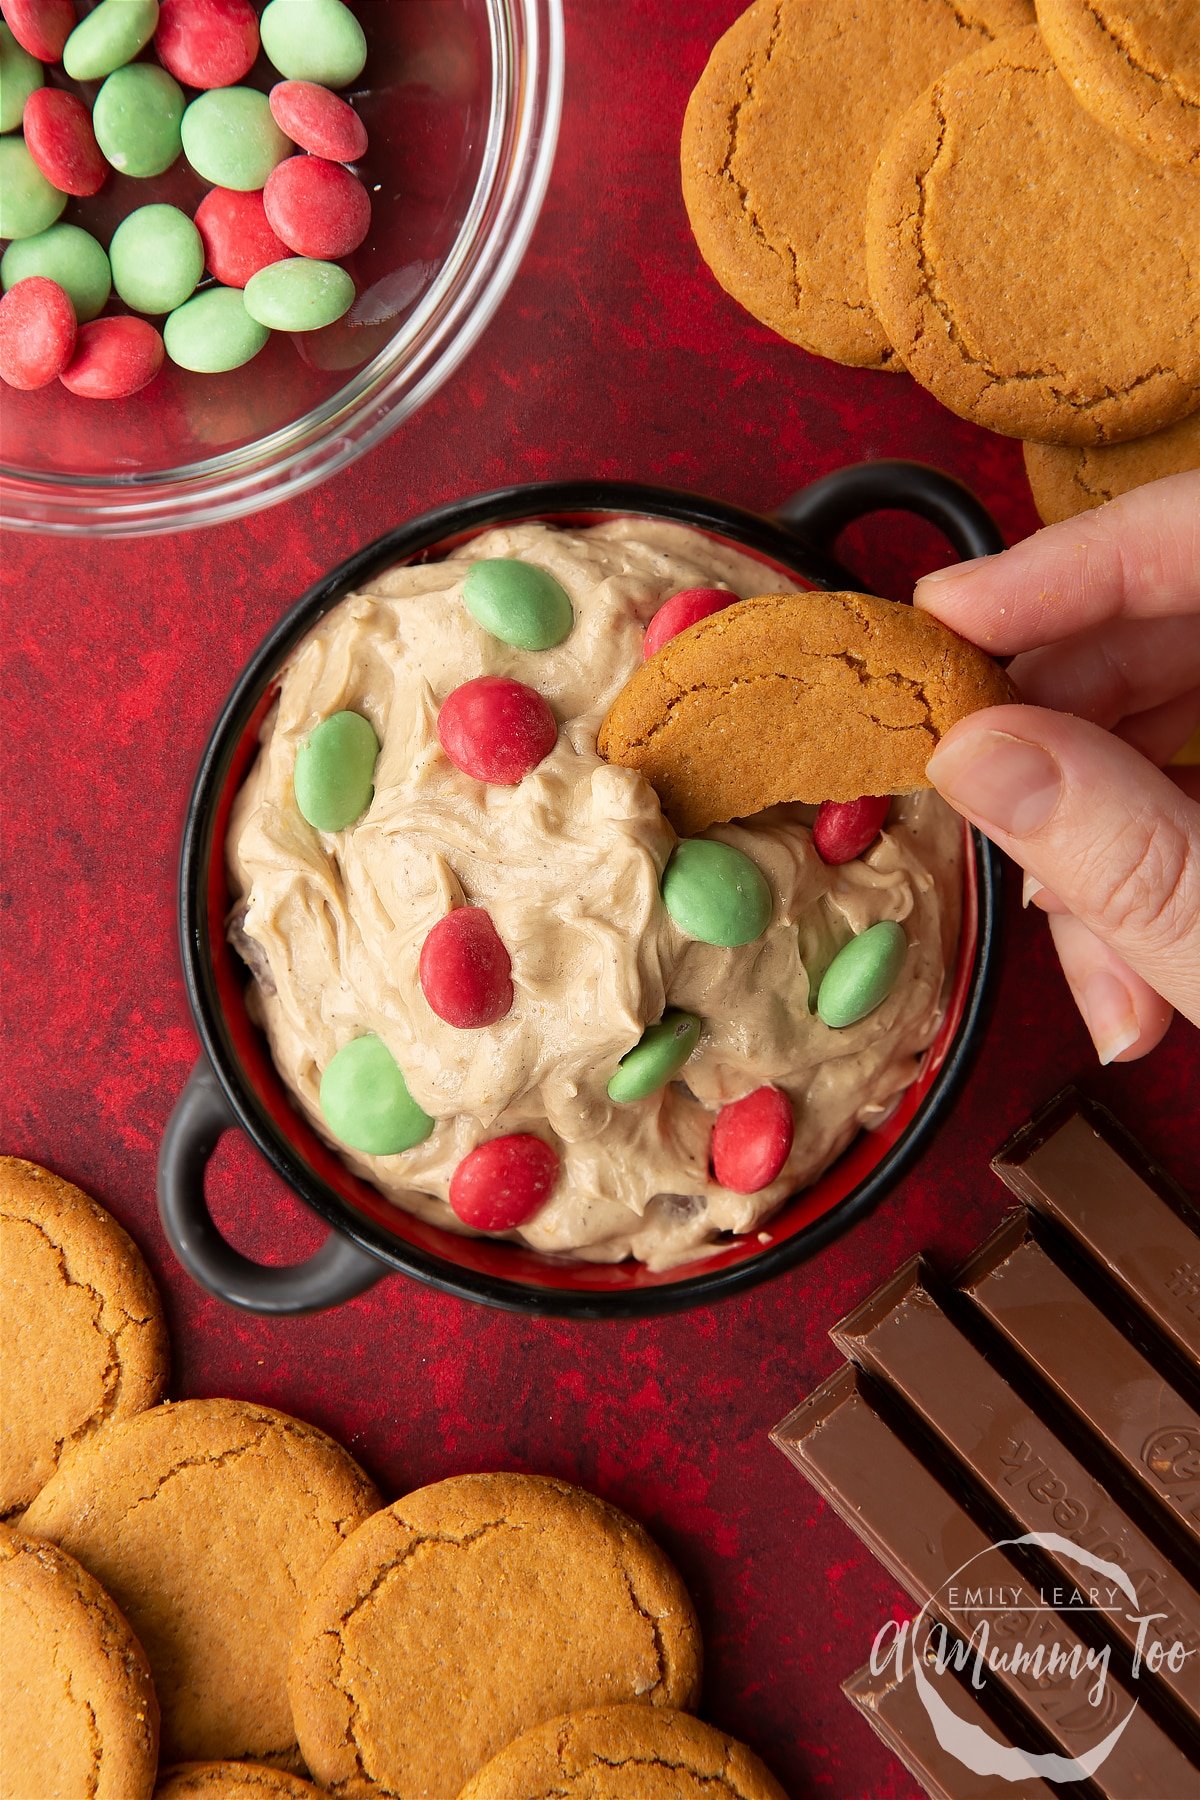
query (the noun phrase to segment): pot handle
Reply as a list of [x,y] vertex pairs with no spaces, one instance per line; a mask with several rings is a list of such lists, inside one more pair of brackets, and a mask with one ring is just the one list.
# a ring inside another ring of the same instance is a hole
[[994,554],[1005,548],[1000,530],[985,507],[963,483],[935,468],[912,461],[884,459],[847,466],[819,479],[784,502],[774,516],[811,546],[825,552],[848,525],[871,512],[890,509],[910,511],[929,521],[945,535],[963,560]]
[[334,1230],[311,1258],[283,1267],[259,1265],[236,1250],[222,1237],[209,1211],[204,1192],[204,1171],[222,1134],[238,1123],[205,1058],[199,1059],[167,1123],[160,1150],[157,1173],[158,1208],[165,1235],[183,1267],[203,1288],[231,1305],[262,1314],[299,1314],[335,1307],[366,1290],[390,1272],[386,1264]]

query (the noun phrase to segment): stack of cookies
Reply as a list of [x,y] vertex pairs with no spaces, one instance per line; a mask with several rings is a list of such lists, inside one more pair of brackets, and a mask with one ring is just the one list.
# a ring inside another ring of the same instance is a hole
[[17,1354],[4,1358],[0,1452],[0,1606],[0,1800],[296,1800],[328,1790],[347,1797],[422,1795],[428,1800],[537,1800],[577,1788],[600,1800],[659,1794],[702,1800],[717,1784],[735,1800],[783,1800],[782,1791],[754,1755],[690,1714],[700,1692],[701,1641],[693,1605],[675,1568],[642,1528],[604,1501],[560,1481],[513,1474],[466,1475],[439,1482],[387,1506],[357,1462],[322,1431],[263,1405],[223,1399],[164,1402],[168,1350],[159,1299],[137,1248],[108,1214],[76,1188],[30,1163],[0,1157],[0,1325]]
[[1200,466],[1200,16],[1196,0],[1036,0],[993,0],[756,0],[718,43],[688,106],[681,147],[684,196],[700,251],[722,285],[759,319],[804,348],[852,365],[907,371],[959,415],[1026,442],[1026,464],[1041,517],[1064,518],[1158,476]]

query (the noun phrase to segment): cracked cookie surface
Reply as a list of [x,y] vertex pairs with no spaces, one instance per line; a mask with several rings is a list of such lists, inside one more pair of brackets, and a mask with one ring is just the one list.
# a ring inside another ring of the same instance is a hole
[[848,7],[843,0],[757,0],[718,42],[689,102],[681,141],[683,195],[700,253],[722,286],[760,321],[808,350],[853,365],[895,369],[898,360],[867,293],[863,222],[869,178],[880,147],[894,120],[934,77],[955,60],[1032,17],[1030,0],[882,0]]
[[637,671],[618,696],[601,728],[598,749],[608,761],[638,770],[650,782],[674,828],[683,836],[787,802],[820,803],[929,787],[924,768],[941,734],[968,712],[1015,698],[1009,679],[990,658],[923,611],[853,592],[812,592],[747,598],[679,634]]
[[372,1518],[328,1561],[309,1597],[293,1644],[289,1688],[301,1748],[314,1777],[336,1795],[455,1800],[464,1781],[517,1735],[548,1718],[587,1705],[637,1701],[642,1708],[693,1704],[699,1689],[700,1641],[694,1610],[677,1572],[643,1529],[616,1509],[578,1488],[551,1479],[503,1473],[452,1478],[408,1495]]
[[163,1772],[154,1791],[154,1800],[319,1800],[320,1791],[303,1779],[268,1765],[226,1761],[208,1761],[180,1764]]
[[168,1364],[167,1339],[158,1295],[140,1252],[115,1219],[80,1189],[31,1162],[0,1156],[0,1326],[4,1342],[21,1350],[0,1360],[0,1515],[10,1515],[29,1503],[54,1472],[62,1454],[119,1421],[155,1404],[164,1390]]
[[29,1534],[54,1541],[80,1561],[117,1600],[147,1651],[161,1705],[164,1757],[253,1759],[295,1766],[297,1750],[285,1688],[288,1644],[304,1597],[329,1554],[381,1503],[372,1484],[347,1452],[317,1429],[264,1406],[219,1399],[164,1404],[112,1428],[106,1436],[80,1448],[37,1497],[22,1521]]
[[146,1658],[131,1629],[109,1596],[77,1562],[56,1548],[0,1524],[0,1640],[4,1647],[4,1698],[0,1713],[0,1789],[13,1800],[56,1795],[87,1796],[87,1800],[148,1800],[154,1786],[158,1744],[158,1708]]
[[1026,443],[1023,448],[1026,471],[1037,510],[1044,524],[1057,522],[1098,506],[1137,487],[1173,474],[1200,470],[1200,412],[1147,437],[1107,446],[1079,447]]
[[787,1800],[784,1791],[758,1758],[741,1743],[681,1712],[624,1706],[583,1710],[548,1722],[515,1740],[466,1784],[458,1800]]
[[1039,26],[1057,65],[1083,106],[1106,126],[1155,159],[1200,171],[1200,9],[1194,0],[1036,0]]
[[871,183],[867,211],[867,270],[873,300],[909,371],[953,411],[1001,433],[1047,442],[1091,445],[1146,435],[1195,410],[1200,400],[1200,177],[1152,162],[1095,121],[1076,101],[1035,28],[1008,34],[946,71],[904,114],[883,146]]

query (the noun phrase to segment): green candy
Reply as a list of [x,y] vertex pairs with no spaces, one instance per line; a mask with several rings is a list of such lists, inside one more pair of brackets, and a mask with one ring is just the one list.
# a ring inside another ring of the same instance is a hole
[[276,124],[265,94],[247,87],[235,86],[202,92],[187,107],[182,119],[182,142],[189,164],[206,182],[240,191],[261,190],[272,170],[290,154],[293,145]]
[[23,279],[40,276],[53,280],[69,295],[80,323],[89,322],[101,312],[110,294],[112,285],[109,259],[103,247],[89,232],[76,225],[58,222],[39,234],[10,244],[0,260],[0,283],[5,291]]
[[294,332],[310,331],[334,322],[348,310],[355,297],[354,283],[349,274],[337,264],[306,258],[288,258],[269,265],[253,275],[244,290],[245,307],[251,317],[270,329]]
[[165,70],[147,63],[118,68],[104,83],[95,100],[92,121],[98,145],[112,167],[126,176],[144,179],[160,175],[172,166],[180,154],[184,97],[181,87]]
[[78,24],[67,39],[63,53],[63,63],[67,73],[73,80],[86,81],[101,79],[131,61],[151,39],[157,26],[159,11],[158,0],[102,0],[100,4]]
[[196,295],[169,315],[163,331],[166,354],[178,366],[200,373],[219,373],[239,368],[251,360],[265,345],[270,332],[252,319],[246,311],[240,290],[217,286]]
[[172,312],[192,294],[203,273],[204,253],[201,237],[193,222],[177,208],[164,204],[153,204],[136,209],[121,222],[113,236],[109,250],[114,285],[120,298],[134,311],[154,315]]
[[279,73],[288,79],[307,80],[335,88],[350,84],[361,72],[367,59],[366,39],[357,18],[338,0],[271,0],[260,18],[261,43],[266,54]]
[[850,940],[832,960],[820,984],[817,1001],[817,1014],[827,1026],[838,1029],[854,1024],[876,1009],[889,995],[899,975],[907,954],[907,942],[903,929],[897,922],[888,920],[877,923]]
[[315,727],[297,753],[293,777],[296,803],[304,819],[320,831],[339,831],[352,825],[368,807],[373,795],[374,768],[381,744],[368,720],[353,711],[339,711]]
[[464,581],[463,595],[466,606],[478,623],[498,640],[522,650],[537,651],[552,648],[564,640],[573,628],[574,614],[570,598],[559,582],[543,569],[515,558],[490,558],[473,563]]
[[705,839],[688,839],[679,844],[669,860],[661,882],[662,899],[672,919],[686,936],[708,944],[729,947],[744,945],[760,936],[770,921],[773,903],[770,887],[754,861],[727,844]]
[[643,1099],[659,1090],[672,1080],[690,1057],[698,1039],[702,1022],[697,1016],[678,1009],[668,1009],[658,1023],[647,1028],[639,1042],[622,1058],[607,1085],[608,1096],[616,1103],[629,1103]]
[[333,1134],[348,1147],[373,1155],[395,1155],[429,1138],[436,1123],[410,1096],[404,1075],[380,1037],[367,1034],[348,1043],[335,1054],[322,1075],[319,1092],[322,1113]]
[[32,92],[43,84],[42,65],[18,43],[7,25],[0,24],[0,133],[6,133],[20,126],[25,104]]
[[32,237],[45,231],[60,215],[67,203],[67,196],[57,191],[44,177],[27,150],[22,137],[0,137],[0,237],[17,240]]

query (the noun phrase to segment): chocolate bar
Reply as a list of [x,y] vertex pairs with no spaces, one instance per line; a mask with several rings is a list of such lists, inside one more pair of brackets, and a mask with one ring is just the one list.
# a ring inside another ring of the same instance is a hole
[[[1097,1793],[1116,1800],[1142,1795],[1160,1800],[1186,1800],[1197,1791],[1198,1771],[1109,1668],[1098,1694],[1096,1658],[1075,1632],[1068,1615],[1045,1604],[1006,1552],[998,1550],[961,1505],[875,1411],[857,1371],[848,1365],[826,1382],[771,1433],[774,1439],[918,1603],[952,1632],[975,1643],[1009,1651],[991,1675],[1068,1761],[1045,1772],[1053,1779],[1074,1779],[1080,1759],[1126,1720],[1091,1779]],[[1018,1640],[1028,1658],[1042,1652],[1041,1670],[1012,1656]],[[1061,1662],[1048,1670],[1044,1662],[1057,1652]]]
[[1142,1488],[1164,1506],[1191,1533],[1200,1537],[1200,1417],[1148,1360],[1059,1267],[1031,1235],[1023,1213],[1005,1222],[959,1272],[958,1286],[1071,1409],[1084,1420]]
[[[842,1353],[885,1382],[1025,1530],[1054,1533],[1123,1568],[1136,1590],[1142,1615],[1161,1615],[1146,1631],[1140,1666],[1150,1643],[1182,1643],[1191,1654],[1182,1668],[1171,1669],[1164,1656],[1157,1673],[1190,1715],[1200,1715],[1200,1594],[1158,1550],[1116,1501],[953,1323],[924,1284],[921,1261],[915,1258],[830,1331]],[[1134,1654],[1140,1629],[1122,1612],[1111,1615],[1108,1624]],[[1079,1567],[1046,1547],[1043,1552],[1069,1584],[1078,1578]]]
[[1018,1197],[1052,1220],[1099,1266],[1194,1365],[1200,1358],[1200,1236],[1162,1195],[1174,1186],[1146,1159],[1106,1110],[1069,1091],[1013,1138],[992,1160],[992,1168]]

